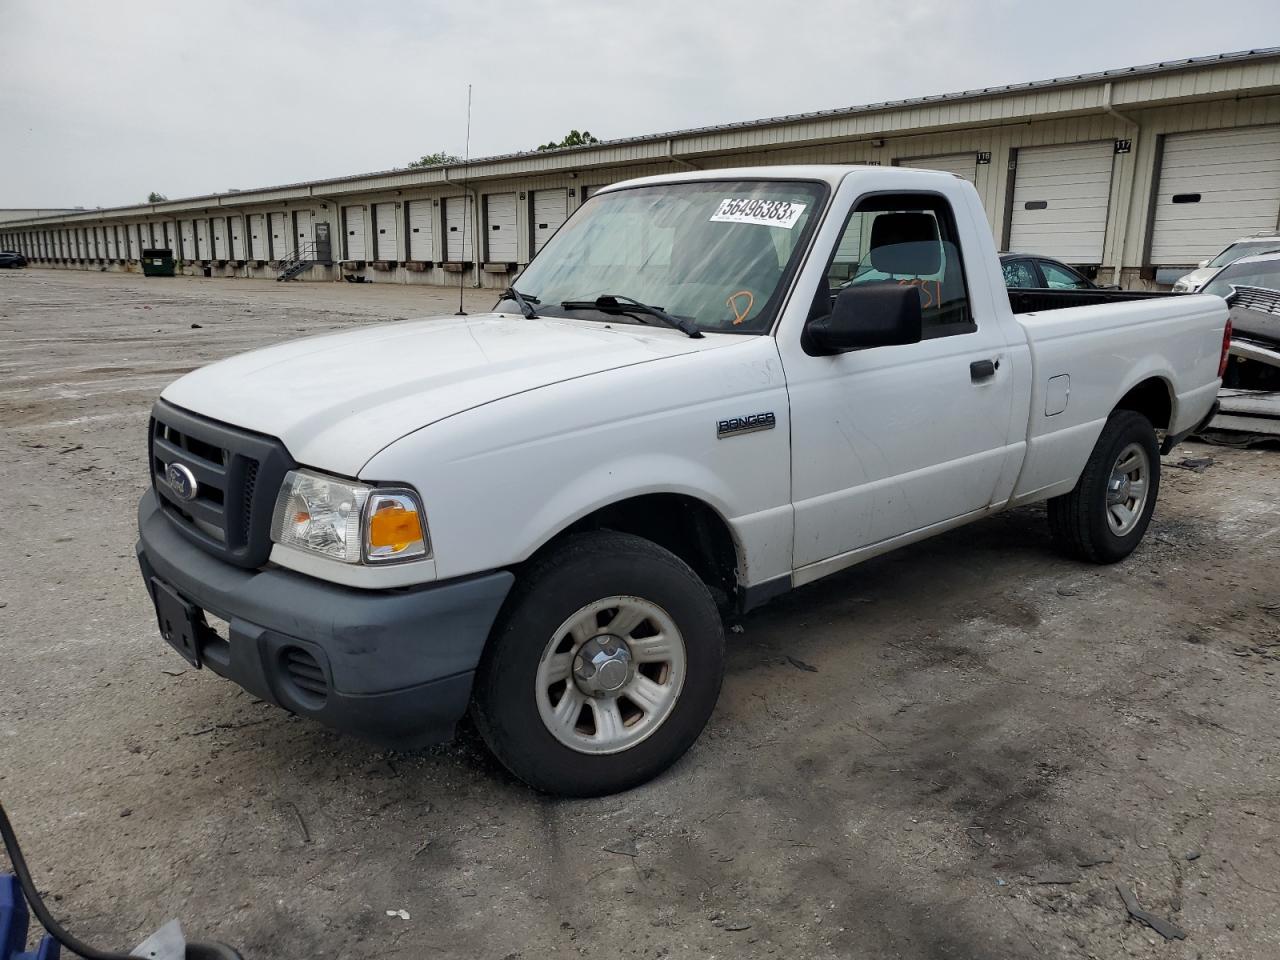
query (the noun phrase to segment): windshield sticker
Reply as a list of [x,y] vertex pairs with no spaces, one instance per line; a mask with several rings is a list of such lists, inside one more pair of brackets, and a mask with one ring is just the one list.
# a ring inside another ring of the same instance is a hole
[[808,204],[789,201],[778,201],[743,198],[726,198],[721,203],[714,214],[709,218],[710,222],[746,223],[792,229],[806,208]]

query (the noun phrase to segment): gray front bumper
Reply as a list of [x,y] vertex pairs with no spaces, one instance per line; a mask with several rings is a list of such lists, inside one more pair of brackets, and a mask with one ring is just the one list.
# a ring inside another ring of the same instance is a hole
[[[200,638],[202,664],[263,700],[390,747],[417,747],[449,739],[469,700],[473,676],[490,629],[515,577],[503,570],[419,588],[376,591],[352,589],[281,569],[245,570],[212,557],[175,531],[150,490],[139,503],[137,555],[149,592],[157,576],[194,605],[230,623],[230,642],[210,633]],[[316,662],[323,679],[323,693],[295,681],[299,650]]]

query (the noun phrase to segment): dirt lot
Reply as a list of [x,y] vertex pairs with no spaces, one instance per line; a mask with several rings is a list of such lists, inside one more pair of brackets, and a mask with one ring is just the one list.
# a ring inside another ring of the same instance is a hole
[[[126,948],[175,915],[192,935],[225,939],[255,958],[827,957],[934,958],[1280,958],[1280,779],[1276,675],[1280,665],[1280,454],[1186,445],[1167,458],[1161,501],[1144,546],[1124,564],[1104,569],[1063,560],[1049,547],[1042,510],[1024,508],[865,565],[790,595],[741,621],[720,705],[700,743],[667,776],[622,797],[562,803],[532,795],[495,767],[471,732],[447,749],[390,755],[254,702],[220,679],[189,668],[160,641],[133,556],[135,502],[145,486],[145,422],[150,401],[171,378],[207,361],[281,339],[359,324],[457,309],[453,294],[395,287],[144,278],[33,270],[0,275],[0,786],[41,883],[82,936]],[[1188,934],[1172,942],[1127,918],[1116,884]],[[1186,456],[1214,458],[1204,473],[1173,466]],[[493,299],[468,295],[472,311]]]

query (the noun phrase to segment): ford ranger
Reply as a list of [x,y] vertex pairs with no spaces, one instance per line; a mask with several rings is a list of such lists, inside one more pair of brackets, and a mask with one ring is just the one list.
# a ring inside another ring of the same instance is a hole
[[165,638],[190,661],[287,710],[391,746],[415,747],[447,739],[468,708],[491,751],[517,776],[539,790],[582,797],[631,788],[670,766],[697,738],[715,707],[725,665],[722,617],[896,548],[1020,505],[1047,500],[1051,534],[1071,555],[1101,564],[1123,560],[1141,541],[1158,497],[1161,455],[1211,415],[1229,339],[1226,304],[1216,296],[1051,298],[1015,315],[978,195],[967,181],[941,172],[852,166],[781,166],[696,172],[619,182],[584,202],[487,315],[396,323],[277,345],[197,369],[166,388],[154,406],[148,439],[152,485],[140,502],[138,559]]

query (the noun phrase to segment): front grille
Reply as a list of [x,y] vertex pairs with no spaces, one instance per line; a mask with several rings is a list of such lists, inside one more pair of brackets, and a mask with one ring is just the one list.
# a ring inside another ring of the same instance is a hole
[[243,537],[248,540],[252,529],[253,503],[259,466],[257,460],[250,460],[246,463],[241,507],[242,525]]
[[1231,307],[1239,307],[1253,311],[1280,315],[1280,291],[1267,288],[1244,286],[1237,286],[1228,301]]
[[[153,486],[165,512],[183,534],[210,552],[242,567],[258,567],[265,563],[270,553],[270,520],[275,497],[285,473],[296,465],[279,440],[207,419],[160,401],[153,407],[149,439]],[[171,464],[186,468],[196,480],[194,490],[180,490],[166,477]]]

